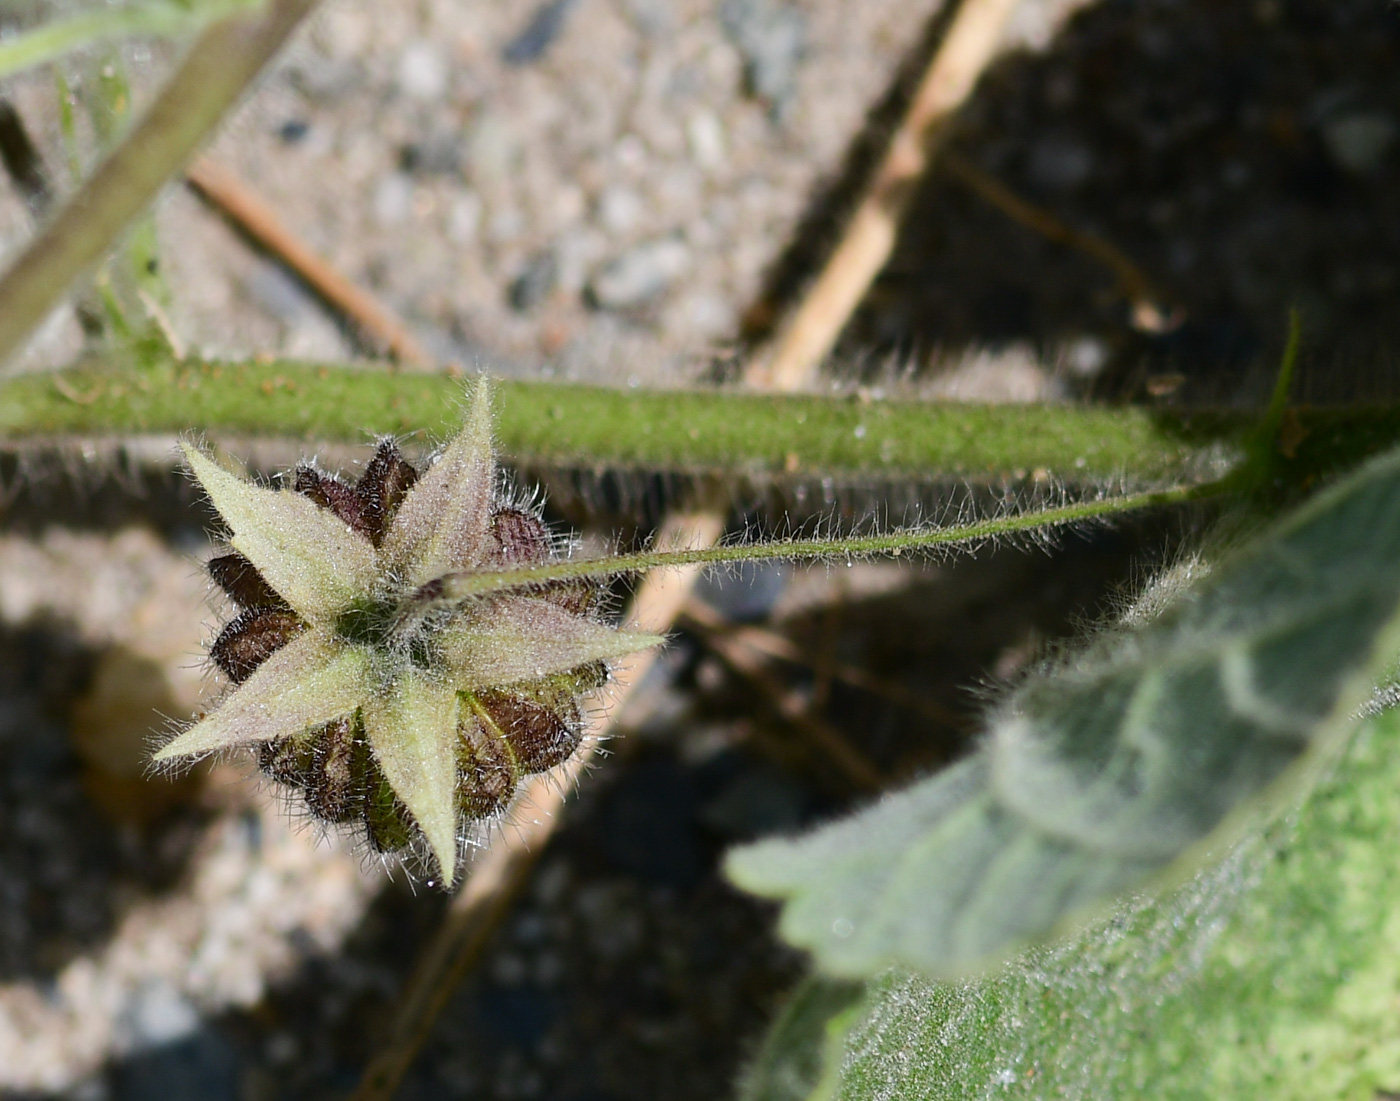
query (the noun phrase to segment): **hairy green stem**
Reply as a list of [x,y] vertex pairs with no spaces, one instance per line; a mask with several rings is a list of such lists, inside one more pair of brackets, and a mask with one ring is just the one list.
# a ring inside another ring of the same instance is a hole
[[[1256,433],[1258,418],[1246,413],[1061,405],[981,405],[805,395],[780,396],[728,391],[649,391],[503,379],[492,384],[496,436],[505,456],[522,465],[728,473],[751,476],[1014,479],[1044,473],[1054,479],[1081,484],[1120,479],[1131,487],[1213,480],[1234,464]],[[459,425],[459,404],[466,389],[460,373],[391,373],[366,365],[176,361],[153,352],[140,364],[109,359],[90,367],[0,379],[0,440],[188,432],[358,442],[385,433],[448,435]],[[1297,409],[1297,427],[1270,474],[1294,486],[1349,465],[1400,440],[1400,405]]]
[[1225,481],[1088,500],[946,526],[897,530],[876,534],[807,538],[673,550],[649,550],[597,559],[568,560],[543,565],[496,571],[451,573],[424,587],[423,604],[451,604],[479,596],[513,590],[526,590],[554,583],[603,578],[696,564],[709,566],[758,561],[848,560],[879,555],[899,556],[962,543],[973,543],[1104,518],[1128,511],[1179,504],[1227,492],[1229,487]]
[[205,28],[139,124],[90,176],[0,281],[0,363],[7,359],[58,302],[73,280],[107,252],[124,228],[152,201],[162,185],[190,159],[208,134],[285,41],[300,20],[315,6],[316,0],[269,0],[265,7],[240,11]]
[[[1201,480],[1219,473],[1221,440],[1227,452],[1247,421],[1242,417],[1202,426],[1140,409],[1060,406],[985,406],[804,395],[778,396],[726,391],[648,391],[502,379],[492,385],[496,435],[505,455],[518,462],[549,465],[735,472],[749,474],[1008,477],[1045,473],[1065,480],[1086,481],[1123,475],[1136,484]],[[175,363],[167,361],[124,367],[112,365],[0,380],[0,439],[77,434],[179,433],[195,429],[215,435],[284,436],[306,439],[360,441],[377,434],[418,432],[444,436],[456,428],[465,385],[460,377],[288,363]]]
[[263,0],[202,0],[196,4],[180,3],[175,0],[151,0],[133,7],[104,8],[50,21],[0,44],[0,77],[5,77],[55,59],[95,42],[119,38],[143,36],[174,37],[195,31],[212,20],[262,4]]

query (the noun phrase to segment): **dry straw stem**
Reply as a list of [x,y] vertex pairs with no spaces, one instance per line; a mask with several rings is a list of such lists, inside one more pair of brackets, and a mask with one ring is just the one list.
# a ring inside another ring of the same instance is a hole
[[49,314],[75,279],[102,258],[128,224],[153,200],[162,185],[177,173],[315,4],[317,0],[269,0],[265,7],[229,16],[203,31],[141,121],[84,183],[0,280],[0,364],[18,349],[30,332]]
[[927,171],[945,136],[949,119],[968,97],[993,54],[1018,0],[964,0],[923,76],[910,105],[834,252],[793,316],[761,377],[774,389],[789,390],[801,387],[831,350],[842,329],[893,250],[900,221],[917,180]]
[[345,316],[362,334],[373,351],[384,351],[399,364],[421,367],[429,366],[429,356],[398,317],[369,293],[360,288],[316,252],[280,218],[270,204],[234,172],[204,156],[193,163],[185,175],[190,185],[258,244],[283,262],[331,307]]

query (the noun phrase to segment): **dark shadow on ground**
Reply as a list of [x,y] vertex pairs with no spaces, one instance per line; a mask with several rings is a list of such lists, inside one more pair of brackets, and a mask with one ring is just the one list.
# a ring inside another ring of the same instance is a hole
[[[74,703],[87,691],[100,658],[113,658],[85,647],[64,625],[45,622],[0,629],[0,981],[52,978],[79,953],[100,948],[132,900],[169,889],[183,873],[202,822],[200,812],[162,800],[172,785],[145,781],[141,775],[115,777],[78,752],[70,732]],[[123,669],[140,681],[138,657],[123,663]],[[161,698],[151,698],[152,708],[161,706]],[[121,817],[102,811],[103,804]]]
[[[1044,54],[1011,56],[993,67],[957,123],[952,148],[1021,196],[1078,230],[1095,232],[1124,251],[1182,312],[1183,323],[1157,336],[1135,331],[1113,277],[1091,260],[1031,233],[938,168],[921,184],[893,256],[845,333],[837,357],[880,364],[1023,340],[1053,357],[1069,347],[1103,365],[1090,390],[1097,396],[1138,398],[1152,378],[1181,375],[1172,398],[1189,404],[1259,398],[1283,344],[1289,308],[1299,308],[1310,352],[1297,393],[1307,400],[1337,400],[1394,395],[1400,376],[1393,364],[1400,342],[1400,45],[1400,9],[1379,0],[1103,0],[1078,13]],[[812,265],[814,240],[827,240],[869,159],[870,134],[887,128],[908,77],[900,77],[853,148],[847,170],[813,205],[750,314],[752,338],[792,299]],[[911,55],[927,58],[927,42]]]

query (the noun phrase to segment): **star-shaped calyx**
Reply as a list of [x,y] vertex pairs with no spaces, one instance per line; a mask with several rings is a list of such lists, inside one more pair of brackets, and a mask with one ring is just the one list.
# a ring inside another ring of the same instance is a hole
[[462,430],[421,474],[385,438],[353,486],[306,464],[296,470],[292,489],[268,489],[228,472],[195,446],[183,445],[189,466],[229,528],[232,551],[209,562],[211,577],[241,609],[214,641],[210,656],[237,686],[218,707],[156,752],[157,763],[243,746],[256,746],[263,771],[302,792],[313,815],[330,822],[359,822],[379,851],[424,849],[450,887],[469,824],[505,811],[523,775],[551,770],[575,753],[583,733],[582,697],[608,680],[608,662],[661,641],[654,636],[616,629],[601,620],[595,584],[572,582],[505,591],[452,604],[441,600],[442,578],[474,571],[512,569],[546,563],[557,551],[539,516],[509,503],[499,485],[492,451],[487,387],[479,383]]

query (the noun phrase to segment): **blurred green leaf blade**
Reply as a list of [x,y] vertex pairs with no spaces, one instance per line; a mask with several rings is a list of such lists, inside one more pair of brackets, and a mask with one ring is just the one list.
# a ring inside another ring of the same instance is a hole
[[1394,840],[1400,833],[1400,713],[1390,711],[1367,721],[1341,763],[1300,808],[1247,835],[1232,851],[1159,899],[1132,897],[1060,946],[1032,949],[985,978],[939,981],[898,969],[870,981],[863,1006],[846,1014],[851,1027],[825,1070],[843,1101],[893,1097],[969,1101],[973,1099],[1090,1097],[1104,1101],[1227,1097],[1250,1101],[1370,1101],[1400,1088],[1400,1042],[1394,1028],[1394,1007],[1400,999],[1400,866]]
[[146,0],[146,2],[123,5],[93,5],[90,9],[48,22],[0,41],[0,78],[49,62],[94,43],[121,38],[146,36],[172,37],[190,34],[211,21],[260,4],[263,0],[195,0]]
[[739,1090],[739,1101],[827,1101],[835,1096],[845,1035],[857,1018],[865,992],[862,984],[810,977],[794,991],[746,1072]]
[[1235,816],[1318,747],[1336,744],[1400,639],[1400,454],[1391,452],[1322,493],[1221,564],[1142,629],[1109,631],[1088,650],[1025,682],[990,718],[984,743],[968,761],[806,837],[764,842],[730,854],[730,877],[752,892],[785,899],[781,929],[788,941],[813,952],[821,971],[860,979],[895,964],[937,976],[959,976],[1067,928],[1113,896],[1160,875],[1177,874]]

